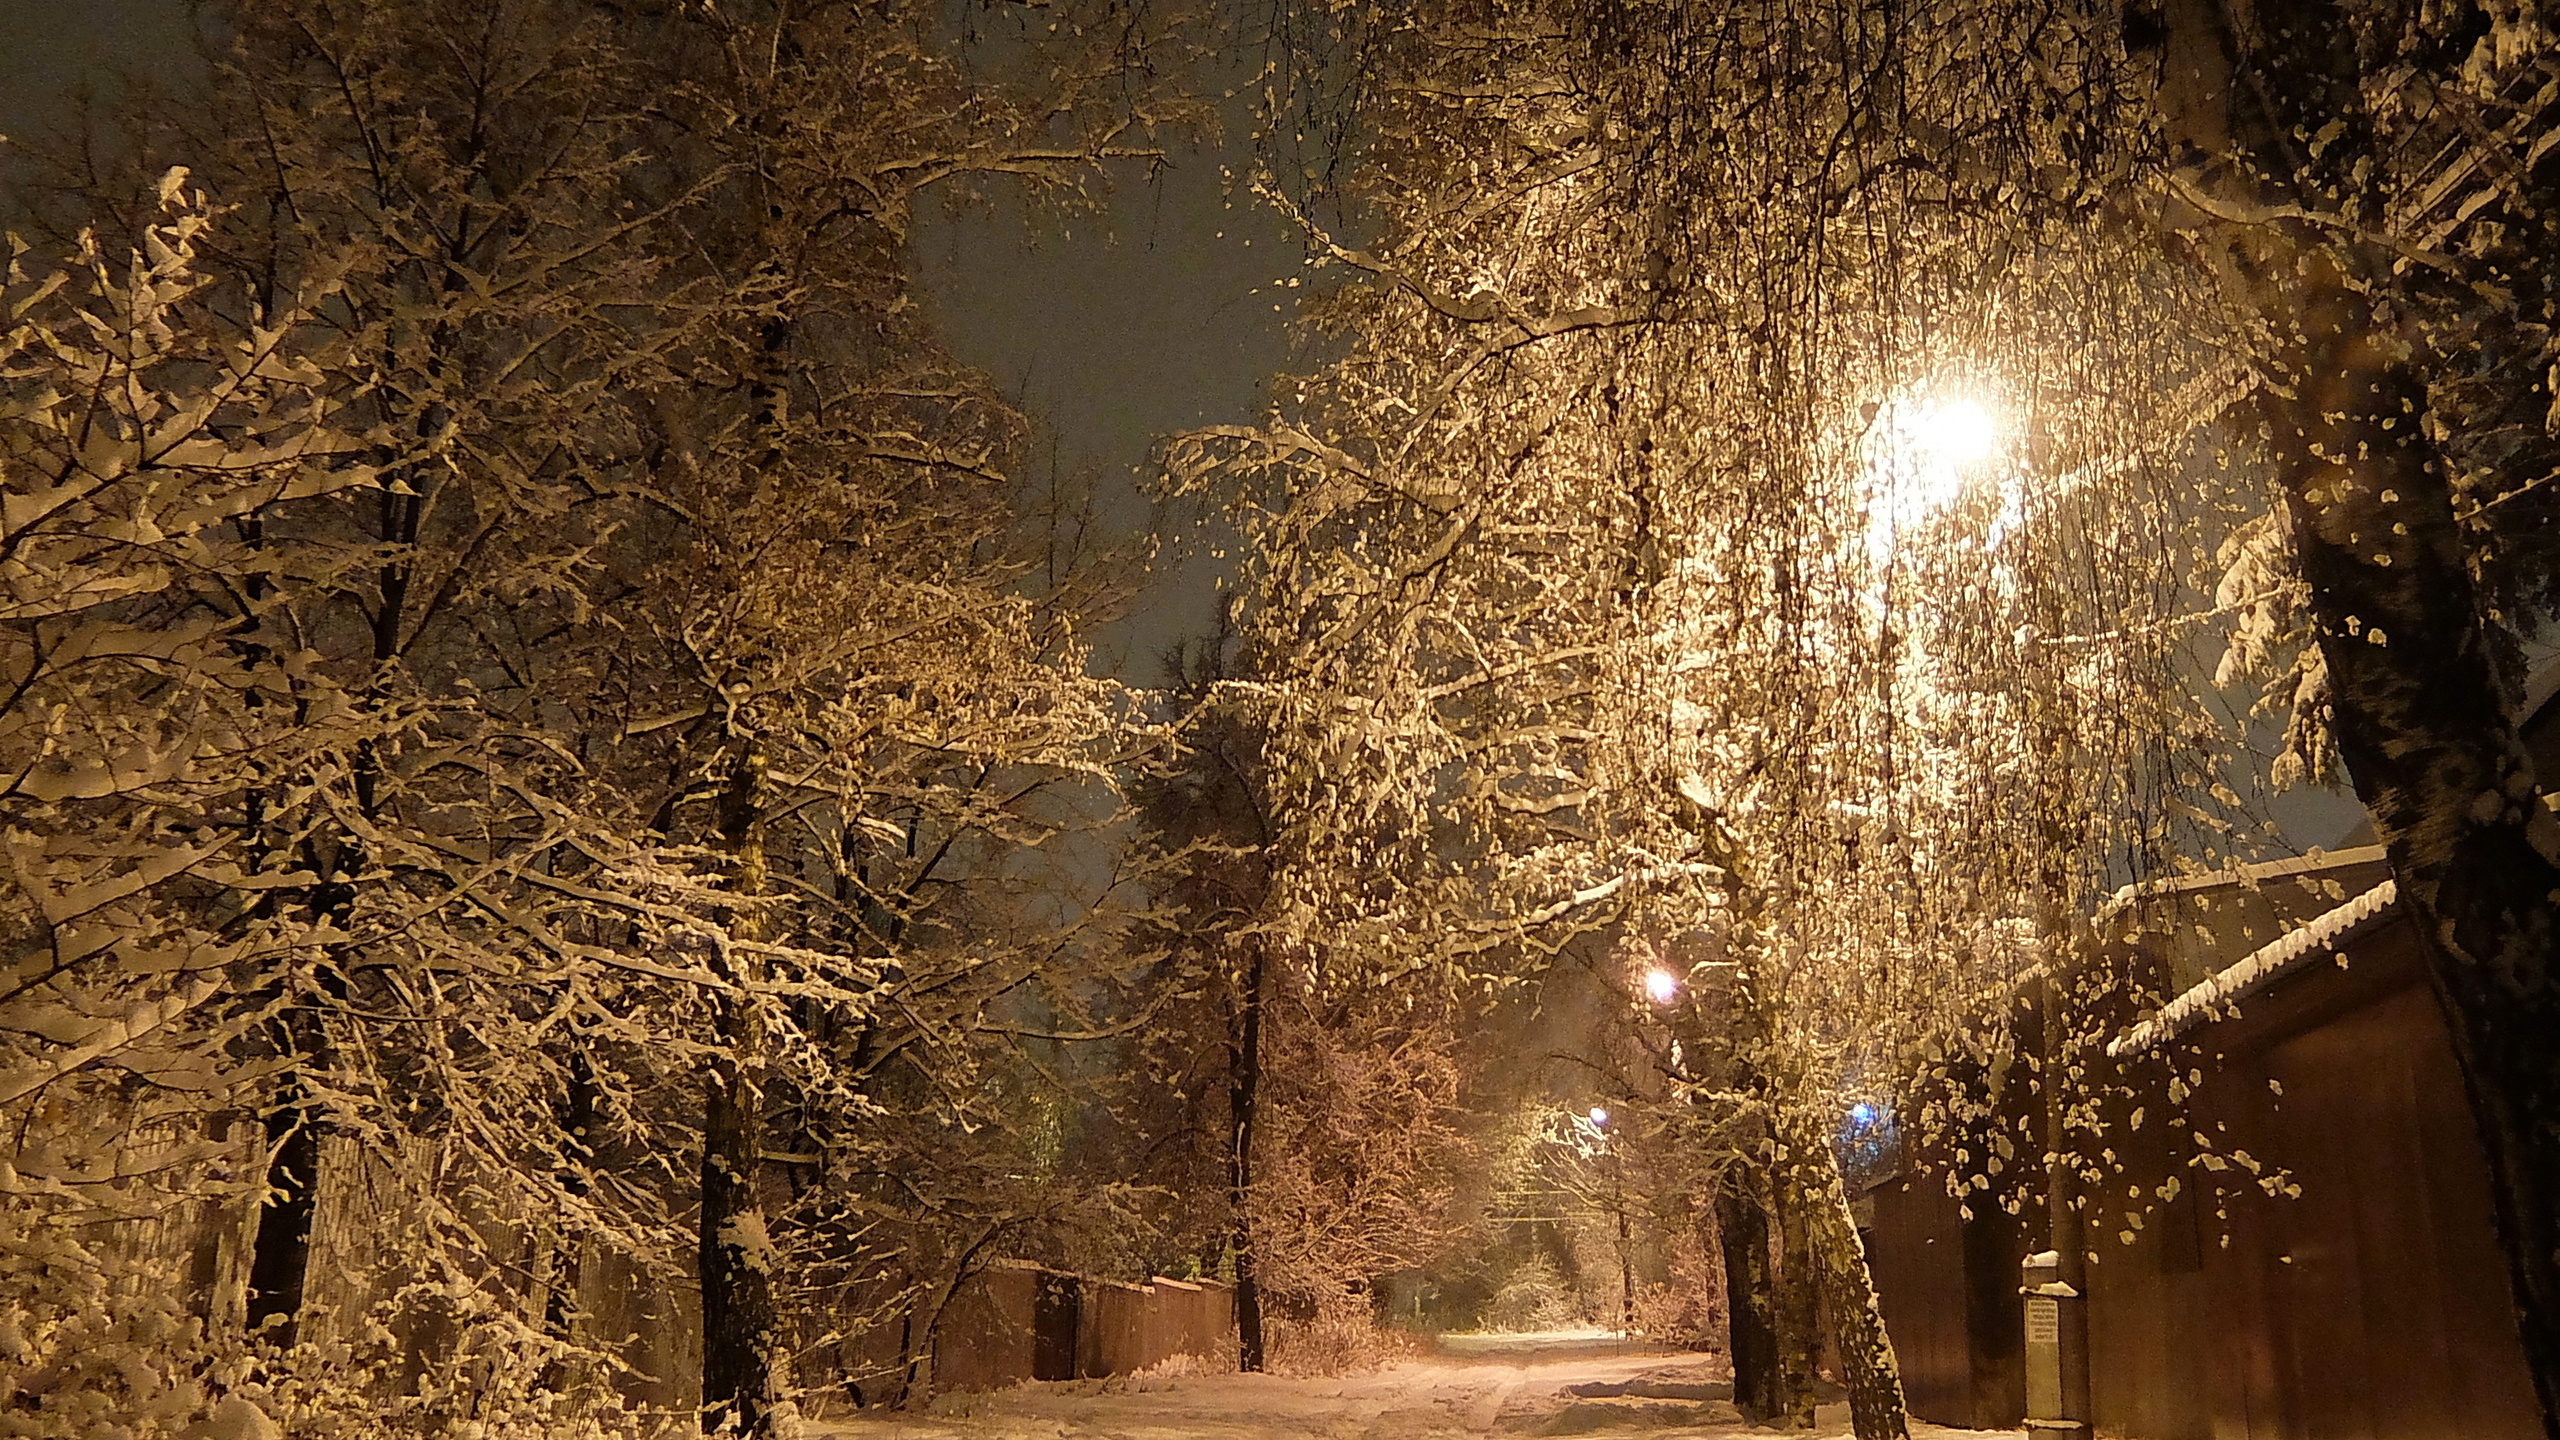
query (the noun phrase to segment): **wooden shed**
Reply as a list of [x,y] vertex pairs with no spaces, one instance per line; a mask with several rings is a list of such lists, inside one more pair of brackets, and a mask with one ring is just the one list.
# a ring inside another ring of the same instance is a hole
[[[2150,1440],[2533,1440],[2542,1433],[2493,1229],[2485,1163],[2445,1030],[2380,848],[2368,847],[2274,865],[2245,867],[2156,888],[2142,903],[2171,907],[2177,941],[2143,939],[2176,999],[2124,1028],[2110,1045],[2113,1079],[2126,1086],[2109,1136],[2124,1170],[2084,1205],[2092,1417],[2098,1434]],[[1870,1254],[1914,1413],[1941,1423],[1991,1429],[2017,1425],[2024,1407],[2019,1260],[2043,1242],[2043,1217],[1980,1206],[1966,1219],[1938,1175],[1903,1174],[1868,1192]]]

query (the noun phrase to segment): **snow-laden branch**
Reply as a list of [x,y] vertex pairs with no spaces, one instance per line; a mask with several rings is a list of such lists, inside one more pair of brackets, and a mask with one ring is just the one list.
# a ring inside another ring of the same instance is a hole
[[101,1023],[77,1046],[48,1058],[40,1065],[0,1078],[0,1106],[11,1104],[139,1041],[195,1010],[227,987],[219,971],[194,978],[179,989],[137,1006],[121,1018]]

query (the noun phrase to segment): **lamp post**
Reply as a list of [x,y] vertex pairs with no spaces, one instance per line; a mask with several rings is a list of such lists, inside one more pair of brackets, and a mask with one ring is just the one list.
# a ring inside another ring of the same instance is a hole
[[1609,1179],[1609,1206],[1615,1221],[1617,1257],[1621,1276],[1620,1334],[1631,1337],[1633,1326],[1632,1244],[1623,1173],[1623,1155],[1608,1127],[1611,1116],[1605,1107],[1594,1106],[1587,1113],[1587,1120],[1597,1137],[1605,1158]]

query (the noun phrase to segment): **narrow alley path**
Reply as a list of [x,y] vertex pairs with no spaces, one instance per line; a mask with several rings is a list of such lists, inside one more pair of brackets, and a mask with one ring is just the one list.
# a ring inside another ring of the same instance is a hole
[[[1781,1433],[1746,1426],[1732,1406],[1722,1361],[1698,1354],[1578,1337],[1446,1337],[1437,1352],[1370,1373],[1330,1378],[1289,1378],[1261,1375],[1144,1376],[1025,1386],[993,1393],[947,1396],[923,1413],[837,1421],[812,1427],[823,1440],[1392,1440],[1479,1435],[1592,1435],[1614,1440],[1668,1440],[1672,1437],[1774,1437]],[[1848,1434],[1846,1405],[1821,1406],[1816,1440]],[[1953,1440],[1979,1434],[1914,1423],[1914,1440]]]

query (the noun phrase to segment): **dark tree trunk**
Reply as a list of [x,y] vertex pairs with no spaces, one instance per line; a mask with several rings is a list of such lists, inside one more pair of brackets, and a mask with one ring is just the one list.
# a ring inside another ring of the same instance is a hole
[[706,1112],[699,1251],[703,1325],[703,1430],[762,1434],[780,1397],[773,1360],[778,1344],[778,1322],[770,1272],[771,1248],[761,1203],[762,1096],[751,1080],[761,1036],[746,1004],[725,1003],[718,1031],[729,1055],[714,1065]]
[[1635,1326],[1635,1308],[1633,1302],[1633,1282],[1631,1223],[1622,1192],[1617,1198],[1616,1237],[1621,1287],[1620,1327],[1622,1335],[1632,1336]]
[[1725,1278],[1729,1348],[1733,1372],[1734,1404],[1753,1423],[1765,1423],[1779,1412],[1778,1350],[1769,1259],[1769,1236],[1766,1214],[1743,1166],[1728,1167],[1717,1189],[1716,1208],[1720,1249]]
[[1233,1225],[1233,1249],[1239,1369],[1249,1373],[1265,1369],[1266,1355],[1251,1217],[1253,1193],[1253,1146],[1261,1062],[1261,1038],[1265,959],[1261,942],[1248,941],[1249,953],[1239,988],[1235,1038],[1230,1046],[1229,1178]]
[[[599,1097],[592,1068],[583,1049],[572,1054],[558,1120],[561,1130],[561,1165],[557,1179],[565,1194],[584,1197],[590,1190],[587,1167],[594,1159],[594,1141],[601,1119]],[[575,1341],[579,1315],[578,1296],[582,1281],[583,1237],[565,1225],[555,1237],[546,1284],[544,1335],[566,1348]],[[564,1353],[546,1363],[541,1382],[544,1388],[560,1393],[572,1389],[577,1378],[577,1368]]]
[[[328,1117],[322,1103],[311,1092],[310,1075],[327,1073],[333,1063],[321,1015],[309,1005],[295,1005],[272,1025],[277,1049],[294,1059],[280,1078],[278,1098],[263,1120],[268,1151],[267,1192],[260,1209],[250,1258],[246,1318],[247,1331],[286,1349],[296,1345],[316,1232],[321,1158]],[[346,989],[334,972],[322,970],[321,993],[342,1000]],[[342,912],[328,917],[344,921]]]
[[[251,1257],[246,1321],[248,1330],[287,1348],[296,1345],[315,1235],[321,1148],[327,1117],[311,1095],[307,1074],[329,1068],[328,1039],[321,1017],[306,1005],[289,1009],[276,1028],[286,1052],[298,1058],[282,1078],[280,1103],[264,1118],[271,1159]],[[305,859],[323,879],[307,896],[314,917],[343,931],[352,928],[356,879],[366,867],[364,852],[343,834],[333,852],[304,840]],[[405,558],[379,571],[380,602],[374,615],[372,657],[378,670],[398,657],[409,571]],[[415,547],[422,496],[383,494],[381,535],[387,551],[404,557]],[[359,808],[368,821],[379,820],[380,756],[372,738],[357,743],[350,764]],[[320,991],[334,1001],[348,998],[344,973],[324,964],[319,975]],[[253,849],[263,854],[263,796],[249,807]],[[264,658],[265,646],[250,646],[252,657]]]
[[[779,1366],[780,1336],[771,1269],[773,1250],[762,1200],[764,1135],[765,1001],[753,991],[760,973],[743,951],[731,951],[729,991],[714,997],[716,1035],[720,1043],[707,1083],[698,1244],[703,1342],[701,1423],[705,1433],[767,1434],[785,1403],[785,1382]],[[759,897],[766,886],[760,763],[750,746],[740,745],[720,806],[719,834],[738,865],[733,882],[741,896]],[[762,921],[744,907],[731,921],[733,936],[759,940]]]
[[268,1150],[267,1194],[261,1206],[249,1266],[246,1324],[251,1334],[287,1349],[296,1343],[313,1242],[322,1129],[319,1117],[306,1098],[298,1074],[287,1074],[287,1097],[264,1118]]

